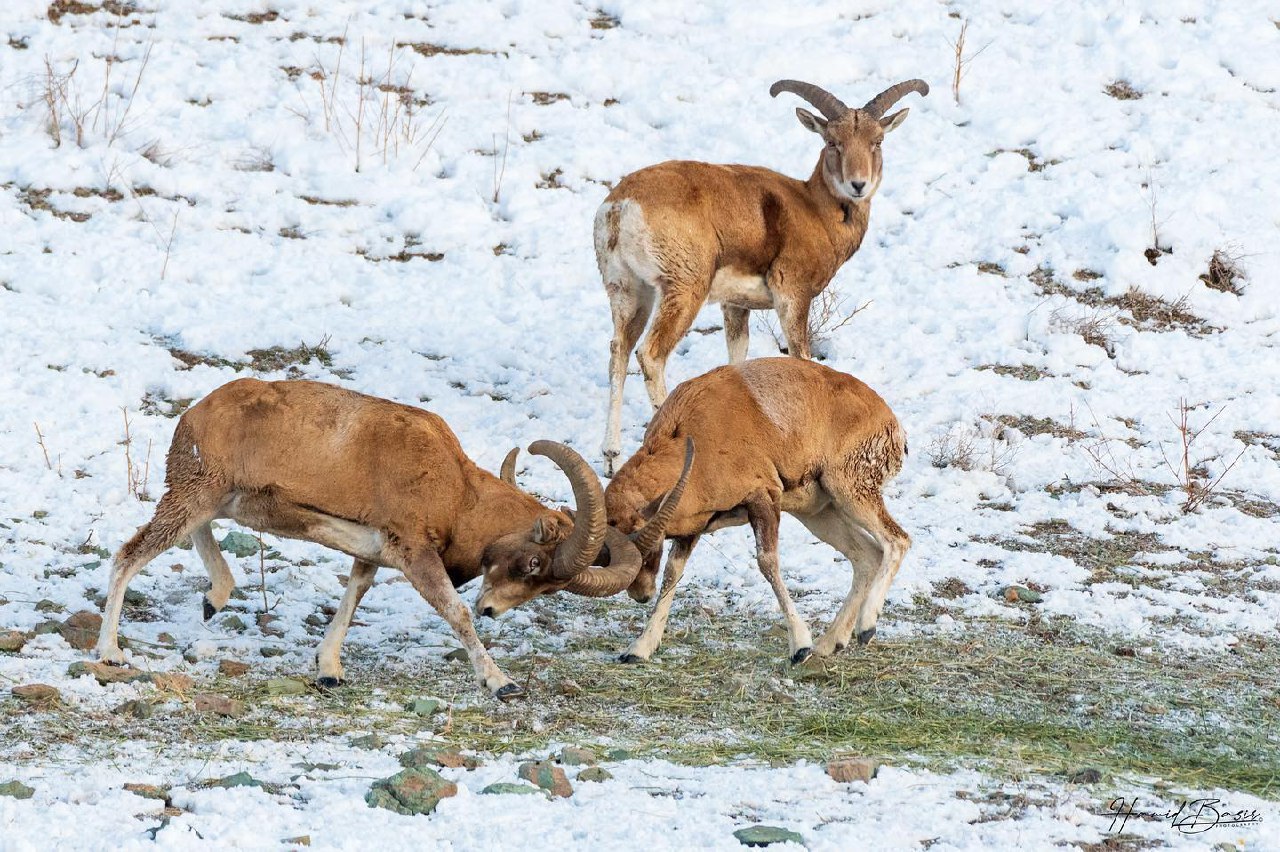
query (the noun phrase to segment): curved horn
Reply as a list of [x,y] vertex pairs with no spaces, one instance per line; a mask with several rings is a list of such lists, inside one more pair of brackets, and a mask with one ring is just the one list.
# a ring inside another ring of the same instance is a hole
[[800,81],[787,79],[775,82],[769,89],[770,94],[773,98],[785,90],[796,94],[803,98],[822,113],[829,120],[834,120],[845,114],[850,109],[844,103],[827,91],[815,85]]
[[928,85],[925,81],[918,79],[913,79],[902,82],[890,87],[868,102],[862,109],[876,119],[883,117],[884,113],[898,101],[911,92],[916,92],[923,96],[927,96],[930,90]]
[[596,556],[604,542],[607,524],[603,489],[595,473],[580,455],[563,443],[541,440],[529,445],[529,453],[547,457],[557,465],[570,481],[576,502],[576,514],[572,532],[556,549],[551,573],[558,579],[565,579],[583,572]]
[[608,550],[609,560],[606,566],[590,566],[571,580],[564,590],[576,594],[593,597],[609,597],[626,589],[633,582],[643,563],[643,556],[630,539],[612,526],[607,526],[605,533],[605,546]]
[[504,459],[500,471],[500,478],[505,482],[513,486],[517,486],[515,476],[516,463],[520,449],[516,447],[511,449]]
[[630,537],[641,554],[647,554],[660,545],[664,539],[666,528],[675,513],[686,485],[694,457],[694,443],[692,438],[687,438],[684,465],[678,481],[666,495],[651,519],[641,528],[632,533]]

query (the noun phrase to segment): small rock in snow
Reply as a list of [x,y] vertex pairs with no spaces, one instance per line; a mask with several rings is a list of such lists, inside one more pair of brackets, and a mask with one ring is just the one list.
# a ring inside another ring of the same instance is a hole
[[590,766],[583,769],[577,774],[576,779],[581,782],[602,782],[613,778],[612,774],[603,768],[596,766]]
[[450,768],[464,768],[470,770],[478,767],[482,764],[476,757],[462,755],[457,749],[440,745],[427,745],[415,748],[399,756],[399,760],[402,766],[409,768],[418,768],[428,766],[438,766]]
[[1070,774],[1068,779],[1071,783],[1078,784],[1091,784],[1100,782],[1102,778],[1102,774],[1098,769],[1089,767],[1080,770]]
[[443,655],[443,659],[450,662],[465,662],[469,660],[468,652],[464,648],[459,648],[450,651]]
[[25,634],[15,630],[10,630],[0,633],[0,652],[16,653],[21,651],[27,640]]
[[844,758],[830,761],[826,764],[826,772],[835,781],[845,783],[856,781],[867,783],[878,774],[879,764],[873,760],[866,758]]
[[558,762],[568,765],[594,765],[598,760],[594,751],[588,748],[577,747],[573,746],[567,746],[562,748],[557,758]]
[[69,617],[60,625],[59,632],[67,643],[78,650],[87,651],[95,646],[101,626],[102,619],[100,615],[88,610],[80,610]]
[[247,663],[226,659],[219,661],[219,673],[225,676],[232,677],[237,677],[245,674],[249,671],[250,667]]
[[127,715],[139,719],[148,719],[154,714],[154,705],[149,701],[138,699],[134,699],[125,702],[114,708],[113,713],[120,715]]
[[27,684],[13,687],[11,691],[14,697],[36,706],[48,706],[60,703],[62,694],[55,687],[45,684]]
[[278,696],[305,694],[308,689],[307,683],[301,679],[285,677],[286,678],[276,678],[268,680],[265,685],[269,695]]
[[778,843],[791,842],[803,845],[804,837],[796,832],[778,827],[758,825],[734,831],[734,836],[744,845],[751,847],[763,847]]
[[415,699],[405,704],[405,711],[420,716],[431,716],[448,705],[441,699],[433,697]]
[[519,768],[518,774],[520,778],[527,780],[548,791],[554,796],[561,797],[568,797],[572,795],[573,790],[565,774],[564,770],[556,766],[549,761],[540,761],[536,762],[524,762]]
[[8,796],[17,799],[30,799],[34,794],[34,788],[28,786],[16,780],[0,784],[0,796]]
[[164,802],[166,807],[171,805],[171,796],[168,788],[155,785],[136,783],[124,783],[123,789],[141,797],[145,798],[158,800]]
[[151,679],[151,674],[125,666],[115,666],[99,662],[91,662],[77,661],[69,666],[67,672],[68,676],[75,678],[85,675],[91,675],[100,685],[107,685],[113,683],[128,683],[138,681],[146,681]]
[[1040,593],[1020,585],[1010,585],[1001,590],[1000,594],[1007,602],[1022,602],[1035,603],[1043,601],[1043,597]]
[[237,557],[246,557],[258,553],[260,546],[257,537],[234,530],[228,532],[219,544],[221,550],[231,553]]
[[237,717],[243,715],[246,710],[245,702],[220,695],[208,693],[196,695],[194,701],[195,711],[202,713],[211,713],[222,716],[231,717]]
[[540,788],[526,784],[507,782],[497,782],[487,786],[481,790],[482,794],[498,795],[505,794],[546,794]]
[[379,807],[407,815],[432,813],[441,799],[457,795],[457,785],[445,779],[433,770],[425,768],[410,768],[385,779],[375,781],[365,798],[369,807]]

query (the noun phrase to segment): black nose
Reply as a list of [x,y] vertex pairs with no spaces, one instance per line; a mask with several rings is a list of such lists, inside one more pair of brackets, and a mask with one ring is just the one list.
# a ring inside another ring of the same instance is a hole
[[494,608],[491,606],[487,606],[482,609],[481,614],[483,617],[490,618],[494,617]]
[[850,181],[850,185],[853,190],[856,194],[862,194],[863,191],[866,185],[866,181]]

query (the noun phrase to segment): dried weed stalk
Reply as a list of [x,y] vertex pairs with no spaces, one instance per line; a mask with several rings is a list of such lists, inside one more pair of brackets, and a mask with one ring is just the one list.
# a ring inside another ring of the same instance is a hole
[[1242,449],[1217,477],[1210,480],[1205,464],[1213,457],[1192,460],[1192,449],[1199,436],[1215,421],[1225,408],[1221,408],[1198,428],[1190,426],[1189,413],[1191,409],[1184,398],[1179,401],[1177,420],[1169,414],[1170,421],[1178,432],[1178,443],[1181,451],[1175,462],[1170,460],[1162,443],[1160,447],[1162,459],[1185,498],[1181,508],[1184,513],[1190,513],[1198,508],[1214,495],[1222,481],[1243,455],[1247,447]]

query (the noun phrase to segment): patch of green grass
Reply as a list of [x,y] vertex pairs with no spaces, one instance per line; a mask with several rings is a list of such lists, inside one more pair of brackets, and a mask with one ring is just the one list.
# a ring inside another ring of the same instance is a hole
[[[525,699],[504,705],[479,691],[468,663],[421,658],[412,645],[347,646],[347,686],[331,692],[273,698],[264,681],[282,673],[264,661],[242,678],[211,677],[192,688],[244,699],[251,710],[238,720],[194,713],[190,705],[160,705],[148,721],[70,707],[36,714],[10,700],[0,702],[0,742],[26,742],[28,758],[70,741],[100,752],[103,742],[140,738],[201,751],[223,740],[311,741],[322,737],[433,732],[460,748],[486,753],[543,753],[559,742],[625,748],[636,754],[692,765],[723,764],[745,759],[784,764],[854,753],[894,763],[941,769],[977,767],[1004,777],[1038,774],[1066,776],[1088,766],[1103,771],[1105,783],[1157,778],[1184,789],[1225,788],[1280,798],[1280,690],[1263,673],[1280,668],[1280,646],[1263,637],[1247,637],[1229,654],[1197,654],[1120,646],[1108,635],[1081,629],[1067,619],[1043,620],[1035,607],[1025,627],[974,618],[965,634],[917,635],[854,647],[818,665],[790,667],[784,640],[768,621],[709,613],[693,602],[678,607],[663,646],[650,664],[624,665],[615,661],[643,620],[643,609],[553,599],[537,604],[551,620],[576,625],[558,649],[548,633],[521,633],[534,650],[509,656],[499,635],[493,651],[499,664],[528,691]],[[425,719],[403,711],[406,701],[429,695],[444,697],[453,708]],[[901,614],[891,611],[881,620],[891,625]]]

